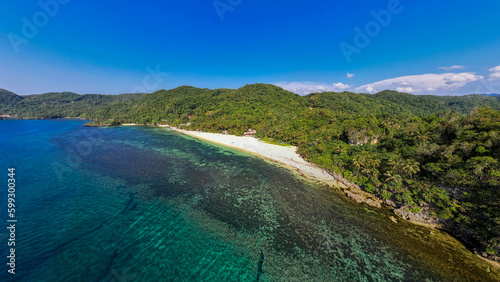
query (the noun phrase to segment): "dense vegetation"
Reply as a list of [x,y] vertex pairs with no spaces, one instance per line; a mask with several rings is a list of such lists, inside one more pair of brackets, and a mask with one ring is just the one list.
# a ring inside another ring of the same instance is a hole
[[166,91],[161,90],[151,94],[95,95],[80,95],[73,93],[49,93],[41,95],[20,96],[4,90],[0,91],[0,114],[9,114],[26,118],[78,117],[97,119],[96,124],[117,124],[127,122],[146,124],[165,124],[216,132],[226,130],[231,134],[240,135],[249,128],[256,129],[259,137],[296,145],[300,153],[309,160],[344,177],[383,199],[389,199],[413,212],[429,206],[435,217],[446,219],[451,230],[459,237],[491,255],[499,255],[500,251],[500,96],[473,95],[463,96],[418,96],[392,91],[385,91],[372,95],[346,92],[338,93],[321,93],[299,96],[272,85],[255,84],[236,89],[202,89],[185,86]]
[[139,99],[143,94],[102,95],[94,94],[80,95],[71,92],[49,93],[38,95],[30,95],[20,96],[6,90],[0,89],[0,114],[11,114],[9,115],[25,118],[59,118],[63,117],[100,118],[105,118],[109,116],[106,111],[112,109],[116,113],[126,109],[130,103]]

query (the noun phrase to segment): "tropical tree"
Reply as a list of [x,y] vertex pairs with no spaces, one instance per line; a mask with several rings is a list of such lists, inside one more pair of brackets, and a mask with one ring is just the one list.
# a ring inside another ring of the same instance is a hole
[[385,182],[387,183],[391,183],[396,185],[394,186],[398,186],[401,185],[402,181],[402,177],[400,175],[391,173],[392,172],[387,172],[383,175],[386,177]]
[[419,145],[419,149],[421,152],[423,143],[427,140],[432,140],[431,138],[425,135],[422,131],[419,131],[413,134],[413,135],[416,139],[420,140]]
[[401,168],[404,172],[408,174],[410,178],[410,180],[413,180],[413,174],[414,174],[420,171],[419,163],[416,161],[412,159],[406,159],[403,164]]
[[478,157],[474,157],[468,160],[467,163],[468,166],[480,180],[482,180],[484,175],[484,170],[491,165],[499,162],[493,158],[489,156],[480,156]]

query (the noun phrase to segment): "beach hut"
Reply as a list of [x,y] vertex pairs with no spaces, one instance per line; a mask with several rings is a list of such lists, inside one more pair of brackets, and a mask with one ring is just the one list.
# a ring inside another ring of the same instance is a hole
[[243,133],[243,136],[254,136],[255,133],[256,135],[257,131],[255,130],[249,129]]

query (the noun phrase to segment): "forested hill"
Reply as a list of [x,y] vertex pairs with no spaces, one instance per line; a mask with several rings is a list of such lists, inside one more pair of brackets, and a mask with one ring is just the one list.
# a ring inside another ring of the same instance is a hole
[[21,118],[79,117],[98,120],[108,124],[131,122],[142,124],[168,124],[194,130],[218,132],[226,130],[231,134],[240,135],[250,128],[257,130],[257,136],[269,141],[296,145],[299,152],[310,161],[340,175],[378,197],[414,213],[428,210],[434,216],[445,220],[450,231],[491,259],[500,260],[500,162],[500,97],[480,95],[454,96],[422,96],[392,91],[383,91],[373,95],[346,92],[338,93],[316,93],[305,96],[300,96],[273,85],[254,84],[235,89],[206,89],[184,86],[169,90],[162,90],[149,94],[98,95],[91,94],[81,95],[69,92],[22,96],[0,89],[0,114],[7,114]]
[[4,89],[0,89],[0,107],[2,107],[2,110],[7,111],[11,110],[11,106],[12,107],[16,105],[21,101],[24,99],[24,98],[14,93]]
[[98,94],[91,94],[81,95],[70,92],[56,92],[41,94],[21,96],[0,88],[0,114],[6,114],[20,118],[49,118],[72,117],[92,118],[105,107],[112,107],[117,113],[128,108],[132,102],[137,101],[143,94],[102,95]]
[[348,92],[334,93],[335,92],[316,93],[305,96],[300,96],[273,85],[259,84],[254,84],[235,89],[203,89],[187,86],[183,86],[170,90],[160,90],[151,94],[135,94],[107,95],[91,94],[81,95],[70,92],[58,92],[35,95],[25,95],[21,96],[0,88],[0,114],[8,114],[17,116],[21,118],[46,118],[69,117],[98,118],[104,119],[111,118],[125,119],[142,123],[150,123],[164,119],[172,114],[187,115],[199,114],[203,110],[230,113],[244,109],[243,114],[258,114],[265,111],[273,112],[279,109],[286,112],[294,112],[307,107],[327,109],[337,113],[372,115],[396,115],[413,116],[426,115],[452,111],[459,113],[466,114],[476,108],[489,107],[495,110],[500,110],[500,96],[473,95],[459,96],[447,96],[415,95],[387,90],[373,95]]
[[335,93],[330,92],[326,93],[316,93],[306,96],[314,107],[328,108],[342,112],[347,111],[357,113],[372,114],[417,115],[427,115],[442,112],[454,111],[459,113],[466,114],[476,108],[489,107],[493,109],[500,110],[500,97],[496,96],[473,95],[459,96],[444,96],[422,95],[415,95],[387,90],[372,95],[368,94],[358,94],[349,92]]

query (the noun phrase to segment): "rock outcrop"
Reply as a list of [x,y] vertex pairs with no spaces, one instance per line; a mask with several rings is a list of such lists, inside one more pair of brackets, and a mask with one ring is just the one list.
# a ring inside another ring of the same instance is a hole
[[407,210],[405,206],[393,210],[396,215],[413,223],[426,226],[433,228],[443,228],[445,223],[443,219],[437,219],[432,217],[430,212],[430,208],[428,206],[424,206],[421,211],[417,213],[413,213]]
[[382,207],[382,201],[376,198],[372,195],[368,193],[361,190],[357,191],[358,190],[351,191],[353,190],[344,190],[345,194],[351,199],[359,203],[363,203],[368,204],[368,205],[373,207],[380,208]]

